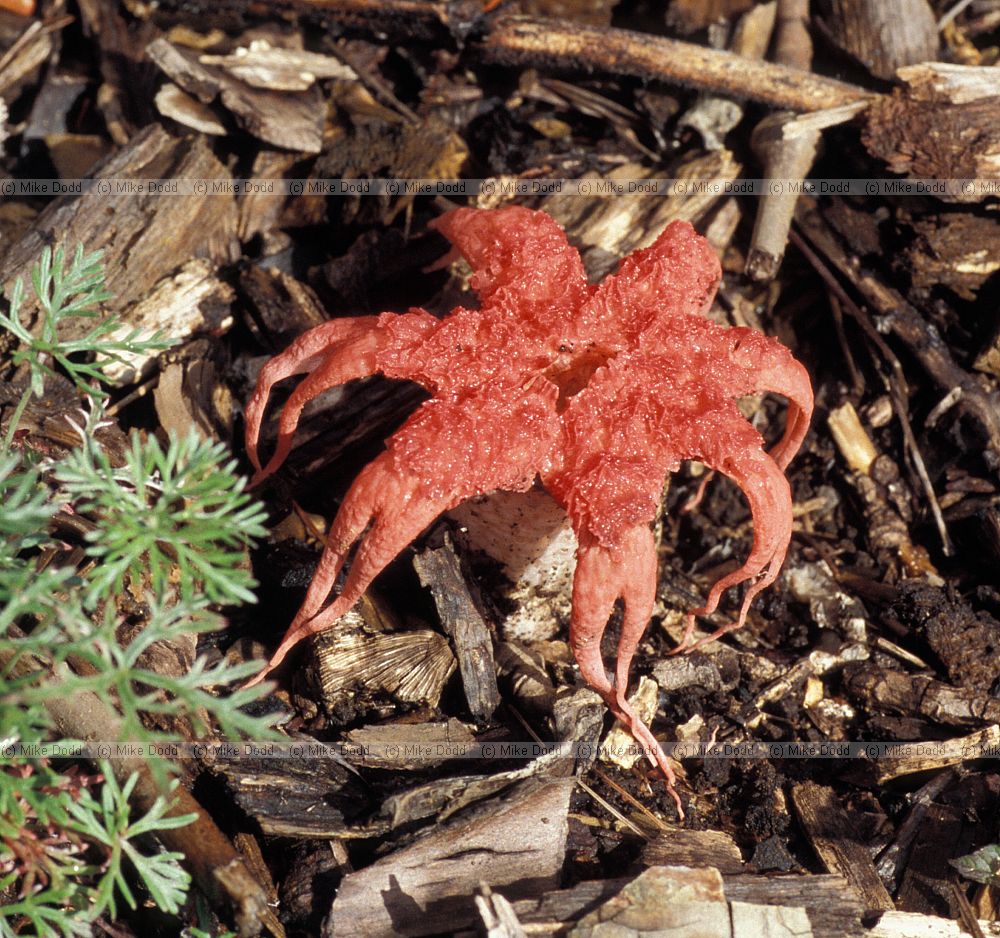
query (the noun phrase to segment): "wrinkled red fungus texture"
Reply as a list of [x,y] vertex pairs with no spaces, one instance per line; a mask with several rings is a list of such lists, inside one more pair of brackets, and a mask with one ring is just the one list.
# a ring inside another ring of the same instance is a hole
[[[333,320],[309,331],[265,365],[247,409],[247,449],[259,481],[276,471],[288,454],[303,405],[328,388],[374,373],[419,382],[432,395],[388,442],[385,452],[359,474],[335,519],[305,600],[264,674],[276,667],[299,640],[327,628],[352,607],[377,574],[438,516],[466,499],[495,490],[527,491],[537,478],[565,509],[578,538],[570,642],[584,679],[647,749],[651,763],[663,771],[680,812],[671,766],[652,734],[626,701],[630,662],[653,611],[658,556],[651,528],[667,475],[687,459],[697,459],[734,480],[749,500],[754,526],[753,548],[743,565],[714,584],[703,607],[690,613],[681,650],[691,650],[696,616],[712,614],[726,588],[750,582],[737,620],[715,632],[712,639],[744,623],[752,598],[776,579],[792,530],[792,500],[784,471],[805,436],[814,401],[808,374],[781,343],[749,328],[723,328],[705,317],[721,277],[720,264],[708,242],[683,221],[672,222],[652,245],[631,255],[598,286],[588,285],[581,259],[556,222],[543,212],[510,206],[496,210],[456,209],[432,223],[471,264],[479,309],[457,308],[440,320],[423,310]],[[771,452],[737,408],[738,397],[764,390],[789,399],[785,433]],[[256,450],[262,418],[273,385],[290,376],[304,374],[281,413],[276,452],[262,468]],[[618,598],[625,609],[613,679],[609,679],[600,652],[601,639]],[[343,587],[335,601],[323,608],[351,548],[360,540]]]

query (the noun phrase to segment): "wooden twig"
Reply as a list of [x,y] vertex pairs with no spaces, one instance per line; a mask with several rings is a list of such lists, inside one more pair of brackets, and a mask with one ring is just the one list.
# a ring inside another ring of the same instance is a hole
[[479,51],[487,61],[505,65],[606,72],[684,85],[801,112],[832,108],[872,98],[872,94],[863,88],[800,70],[762,61],[749,60],[738,55],[672,39],[619,29],[578,26],[560,20],[513,16],[496,19],[479,42]]

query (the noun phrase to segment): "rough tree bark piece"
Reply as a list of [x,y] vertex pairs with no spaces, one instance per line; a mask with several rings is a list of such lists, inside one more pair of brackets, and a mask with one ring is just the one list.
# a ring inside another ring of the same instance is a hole
[[196,55],[171,45],[165,38],[153,40],[147,48],[146,53],[175,84],[204,104],[210,104],[217,98],[243,128],[264,142],[286,149],[310,153],[321,152],[325,104],[318,87],[311,85],[303,91],[278,91],[251,86],[223,68],[200,61]]
[[809,841],[823,864],[829,871],[840,873],[846,879],[868,910],[890,910],[896,907],[878,876],[868,850],[854,832],[851,818],[841,807],[833,790],[808,781],[792,788],[792,799]]
[[911,675],[901,671],[883,669],[872,663],[865,662],[847,666],[844,673],[845,687],[852,698],[870,712],[886,710],[903,715],[918,714],[946,726],[969,727],[1000,721],[1000,701],[988,695],[975,693],[940,682],[927,675]]
[[978,355],[973,364],[977,370],[1000,377],[1000,328],[996,328],[989,341]]
[[555,888],[562,867],[568,828],[567,812],[574,780],[527,781],[502,799],[492,800],[467,815],[438,826],[424,836],[343,880],[323,931],[325,938],[387,938],[451,932],[478,920],[473,897],[482,881],[511,899]]
[[641,854],[642,862],[651,866],[716,867],[722,874],[736,874],[745,872],[745,865],[740,851],[732,836],[722,831],[669,830],[664,832],[647,842]]
[[255,157],[250,174],[252,178],[259,180],[272,180],[276,182],[271,191],[263,186],[260,190],[243,193],[239,199],[239,238],[244,245],[258,235],[262,237],[261,255],[268,256],[276,252],[288,242],[289,237],[286,232],[277,230],[281,228],[284,210],[289,200],[280,184],[286,173],[291,174],[301,157],[297,154],[262,149]]
[[[354,780],[351,766],[332,747],[326,757],[290,755],[286,758],[272,758],[270,753],[258,758],[237,755],[230,759],[222,757],[209,761],[211,770],[223,780],[240,808],[258,823],[265,834],[284,837],[329,839],[343,835],[347,830],[346,816],[362,802],[362,787]],[[300,743],[318,749],[323,745],[310,739]],[[298,740],[280,744],[286,752],[289,746],[299,744]]]
[[[173,138],[158,126],[150,126],[97,169],[95,191],[56,199],[41,213],[30,230],[0,258],[0,284],[8,290],[16,276],[25,276],[47,243],[63,244],[70,253],[81,243],[86,251],[103,250],[106,284],[112,298],[103,305],[110,312],[117,312],[128,325],[134,304],[149,294],[151,287],[177,271],[193,258],[202,258],[213,264],[231,263],[238,255],[235,202],[231,194],[195,198],[167,197],[155,193],[139,192],[129,186],[131,180],[185,178],[231,180],[228,170],[214,157],[203,138]],[[67,323],[65,338],[77,338],[92,326],[91,320],[84,319]],[[24,311],[35,316],[38,308],[26,299]]]
[[898,622],[929,645],[952,685],[985,696],[992,696],[1000,678],[1000,664],[994,650],[1000,646],[1000,622],[987,610],[977,609],[958,595],[949,596],[942,588],[918,582],[908,582],[900,585],[891,613]]
[[595,692],[586,687],[579,687],[572,690],[557,693],[554,709],[554,736],[559,742],[584,743],[579,748],[581,754],[577,760],[577,769],[579,774],[584,774],[592,768],[597,757],[599,739],[603,733],[606,709],[602,700]]
[[[907,86],[874,101],[868,111],[863,141],[869,152],[885,161],[891,171],[917,179],[973,180],[997,180],[1000,176],[1000,124],[994,119],[1000,102],[1000,75],[995,67],[975,67],[938,63],[926,63],[900,69],[898,74]],[[945,193],[934,193],[949,201],[974,202],[995,198],[997,190],[979,186],[951,186]]]
[[831,16],[825,21],[827,31],[834,42],[860,62],[875,76],[891,80],[899,67],[938,59],[939,41],[935,12],[926,0],[833,0]]
[[460,562],[449,536],[445,530],[441,546],[428,547],[414,558],[414,565],[422,584],[430,589],[446,632],[451,637],[459,663],[466,698],[470,711],[478,722],[488,722],[500,702],[493,652],[491,631],[478,609],[462,571]]
[[[929,292],[934,286],[942,285],[954,291],[963,300],[974,301],[979,288],[1000,269],[1000,224],[992,214],[983,215],[963,211],[924,215],[912,222],[916,237],[907,249],[903,265],[911,275],[914,288]],[[980,362],[978,358],[974,364],[977,369],[984,370]]]

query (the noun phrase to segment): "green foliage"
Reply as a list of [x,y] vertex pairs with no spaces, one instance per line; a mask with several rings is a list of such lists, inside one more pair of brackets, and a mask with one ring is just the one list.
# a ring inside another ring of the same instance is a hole
[[177,853],[143,854],[132,841],[144,834],[184,826],[195,819],[194,815],[164,817],[168,802],[162,797],[158,798],[145,816],[130,823],[129,797],[138,777],[133,774],[122,788],[118,786],[109,766],[105,765],[102,770],[105,777],[99,802],[88,794],[68,806],[74,820],[70,826],[106,847],[108,859],[96,892],[97,901],[90,914],[101,914],[106,908],[115,916],[115,886],[131,907],[136,908],[136,901],[123,872],[123,858],[127,857],[139,874],[157,905],[168,913],[177,912],[185,896],[190,877],[174,862],[183,858]]
[[[195,815],[164,817],[168,804],[161,796],[144,816],[132,820],[129,796],[138,776],[133,775],[123,788],[116,783],[110,764],[101,764],[103,780],[96,798],[89,788],[54,772],[47,764],[28,766],[24,764],[0,773],[0,835],[6,843],[19,843],[19,866],[29,868],[39,888],[24,890],[18,901],[0,905],[0,934],[14,934],[14,923],[29,922],[37,934],[89,935],[91,922],[103,914],[117,915],[118,896],[134,909],[138,904],[126,874],[137,874],[155,903],[170,914],[179,911],[191,879],[178,863],[183,857],[175,853],[146,851],[139,846],[144,835],[189,824]],[[0,864],[0,890],[16,881],[18,872],[13,865],[5,877]]]
[[[32,378],[0,444],[0,935],[91,935],[94,921],[140,901],[137,888],[166,912],[176,913],[190,885],[179,855],[159,850],[149,834],[190,823],[192,817],[167,817],[168,801],[161,797],[143,817],[133,817],[128,800],[138,776],[117,782],[109,765],[101,765],[101,775],[83,779],[44,759],[5,755],[12,747],[62,741],[44,704],[53,697],[89,691],[120,715],[119,740],[162,743],[173,737],[149,728],[143,717],[160,714],[189,724],[195,734],[218,733],[226,737],[274,738],[266,719],[244,713],[243,706],[259,695],[259,689],[227,691],[229,685],[256,672],[257,664],[208,663],[201,657],[181,676],[154,671],[151,653],[157,645],[220,629],[226,624],[217,606],[253,601],[253,581],[243,562],[246,545],[264,534],[262,509],[249,496],[224,448],[192,436],[162,444],[133,435],[122,467],[115,466],[93,438],[103,414],[97,385],[104,363],[125,353],[166,344],[123,334],[118,321],[98,318],[97,306],[106,296],[98,257],[77,250],[66,272],[62,250],[45,251],[31,278],[41,321],[32,334],[20,324],[25,291],[18,282],[0,324],[21,341],[12,361],[26,367]],[[89,412],[80,445],[63,458],[39,460],[11,448],[15,428],[31,393],[40,393],[46,375],[67,375],[88,396]],[[51,517],[68,506],[94,526],[84,546],[91,563],[78,570],[57,560],[63,547],[49,532]],[[83,338],[60,342],[59,325],[79,316],[96,320]],[[124,592],[134,599],[128,605],[131,638],[121,642]],[[153,759],[167,773],[170,764]]]
[[245,480],[235,475],[235,461],[226,462],[225,447],[202,440],[193,432],[183,439],[172,439],[165,452],[154,438],[145,444],[134,434],[122,468],[115,469],[106,454],[89,437],[59,465],[56,475],[78,510],[94,518],[98,525],[88,536],[88,553],[99,561],[86,596],[91,604],[100,596],[120,591],[127,577],[139,578],[145,569],[154,595],[167,595],[172,570],[176,564],[180,597],[186,600],[202,594],[213,603],[253,602],[249,574],[241,568],[238,548],[250,539],[264,536],[264,511],[244,492]]
[[964,877],[977,883],[1000,886],[1000,844],[990,844],[968,855],[949,861],[954,868]]
[[[79,245],[66,271],[63,248],[45,248],[31,275],[35,297],[42,312],[38,329],[32,332],[21,323],[21,312],[25,297],[24,283],[19,279],[13,287],[7,312],[0,312],[0,327],[12,333],[22,343],[13,356],[14,366],[26,365],[30,370],[32,392],[41,397],[45,376],[57,374],[53,362],[82,390],[93,396],[104,396],[96,383],[105,380],[104,369],[110,361],[127,361],[126,355],[169,347],[171,343],[159,334],[144,338],[138,330],[125,330],[118,316],[100,316],[99,305],[111,296],[104,290],[104,273],[101,265],[102,251],[84,255],[83,246]],[[94,325],[79,338],[60,337],[60,328],[71,320],[94,319]]]

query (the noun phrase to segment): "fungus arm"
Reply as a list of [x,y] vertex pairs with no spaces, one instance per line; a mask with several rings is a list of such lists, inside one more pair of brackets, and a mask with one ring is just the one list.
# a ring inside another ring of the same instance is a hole
[[[687,652],[730,631],[744,626],[752,599],[776,580],[790,543],[793,519],[791,490],[784,472],[772,456],[764,451],[762,438],[744,419],[734,403],[711,413],[686,442],[685,458],[695,458],[732,479],[748,500],[752,517],[754,534],[750,553],[741,567],[720,579],[711,587],[704,606],[689,613],[684,637],[675,652]],[[747,591],[737,619],[696,643],[692,643],[696,617],[710,615],[715,611],[724,592],[731,587],[753,580]]]
[[[369,376],[382,370],[380,358],[391,351],[396,352],[420,339],[439,323],[434,317],[422,310],[414,310],[405,314],[386,314],[332,320],[308,331],[294,341],[285,351],[268,361],[260,372],[255,390],[246,407],[246,446],[249,458],[256,471],[251,484],[256,484],[274,473],[284,461],[291,449],[294,433],[304,406],[325,391],[353,379]],[[266,465],[261,467],[258,451],[259,434],[265,410],[274,385],[286,378],[303,374],[309,375],[295,390],[284,407],[280,421],[276,451]],[[415,377],[396,366],[392,370],[392,377]]]
[[737,393],[767,392],[782,395],[789,401],[784,435],[770,454],[781,470],[785,469],[798,451],[808,430],[814,403],[811,381],[805,367],[793,357],[789,349],[777,340],[756,330],[744,327],[723,330],[731,342],[729,358],[737,370]]
[[[649,728],[627,702],[626,693],[632,659],[652,614],[655,598],[657,574],[657,558],[654,537],[648,525],[637,525],[624,533],[621,544],[614,547],[603,545],[585,531],[578,532],[579,544],[573,590],[573,607],[570,631],[570,643],[582,676],[588,685],[601,695],[611,712],[623,723],[642,746],[649,762],[663,773],[680,819],[684,818],[683,808],[675,789],[676,779],[671,763]],[[618,646],[614,682],[609,681],[601,654],[601,640],[619,597],[624,601],[624,614]]]
[[[426,402],[390,440],[386,451],[365,468],[353,484],[331,526],[322,555],[303,604],[266,669],[250,683],[257,683],[281,663],[290,650],[307,636],[326,630],[353,605],[382,570],[441,513],[469,497],[498,489],[526,491],[543,464],[558,431],[555,404],[556,390],[542,385],[514,400],[489,389],[450,400]],[[323,607],[354,545],[358,545],[342,590],[331,605]]]
[[[579,252],[570,245],[562,228],[545,212],[513,206],[500,211],[460,208],[439,217],[430,225],[448,238],[473,268],[472,286],[479,296],[483,311],[516,318],[522,325],[539,327],[547,331],[561,327],[591,293]],[[557,343],[560,337],[552,335]]]

